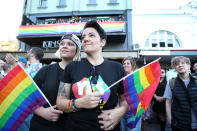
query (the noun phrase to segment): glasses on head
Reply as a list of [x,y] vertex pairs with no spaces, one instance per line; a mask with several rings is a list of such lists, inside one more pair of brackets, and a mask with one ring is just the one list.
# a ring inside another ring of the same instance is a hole
[[81,41],[80,40],[76,35],[72,34],[67,34],[62,36],[60,41],[62,41],[64,39],[68,39],[69,38],[73,39],[77,41]]

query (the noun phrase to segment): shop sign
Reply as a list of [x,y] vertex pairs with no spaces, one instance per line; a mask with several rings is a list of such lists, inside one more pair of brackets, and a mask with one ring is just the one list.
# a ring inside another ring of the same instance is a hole
[[53,41],[45,41],[41,42],[43,43],[43,48],[58,48],[60,43],[60,40],[57,40]]

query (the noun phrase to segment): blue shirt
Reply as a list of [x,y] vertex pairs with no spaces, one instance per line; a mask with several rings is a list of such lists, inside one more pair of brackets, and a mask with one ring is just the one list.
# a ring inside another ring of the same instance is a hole
[[174,69],[171,70],[166,73],[166,80],[168,81],[172,78],[177,77],[177,73],[178,74],[176,70]]
[[33,64],[32,64],[28,67],[26,71],[27,71],[28,75],[29,74],[33,79],[34,77],[38,71],[42,68],[42,64],[40,63],[35,63]]

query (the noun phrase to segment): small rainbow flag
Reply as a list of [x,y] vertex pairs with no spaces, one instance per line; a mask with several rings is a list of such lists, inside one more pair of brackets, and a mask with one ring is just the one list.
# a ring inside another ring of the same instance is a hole
[[47,103],[40,91],[29,76],[27,75],[20,65],[16,65],[0,82],[0,131],[15,131],[23,122],[27,117],[30,114],[36,109],[41,106]]
[[140,119],[144,111],[145,112],[146,111],[149,105],[157,87],[159,83],[160,79],[161,72],[161,68],[159,63],[158,60],[157,60],[143,67],[131,74],[123,81],[125,90],[124,91],[125,98],[127,102],[130,107],[130,110],[135,117],[134,117],[130,123],[127,123],[128,127],[132,129],[133,128],[135,127],[137,123]]

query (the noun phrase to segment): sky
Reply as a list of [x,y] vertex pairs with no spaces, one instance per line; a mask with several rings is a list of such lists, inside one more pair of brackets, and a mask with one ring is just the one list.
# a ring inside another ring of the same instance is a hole
[[8,39],[12,40],[16,40],[16,37],[18,34],[19,27],[21,23],[22,16],[23,4],[24,0],[1,0],[0,9],[0,16],[1,20],[0,21],[0,41],[8,41]]

